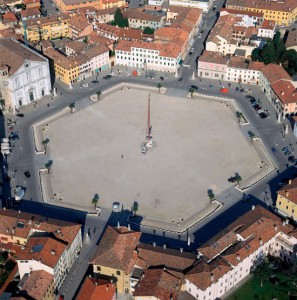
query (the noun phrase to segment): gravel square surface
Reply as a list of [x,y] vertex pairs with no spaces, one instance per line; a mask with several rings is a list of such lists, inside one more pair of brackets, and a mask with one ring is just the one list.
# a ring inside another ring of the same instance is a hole
[[207,190],[212,188],[216,195],[229,187],[228,178],[238,172],[242,178],[246,178],[257,172],[260,157],[241,132],[236,118],[228,107],[218,101],[210,101],[199,99],[186,99],[151,93],[151,119],[154,147],[148,151],[146,155],[141,154],[141,147],[146,135],[148,91],[125,89],[113,93],[85,109],[54,121],[46,134],[49,139],[48,152],[53,162],[51,173],[53,192],[61,196],[64,202],[93,207],[92,200],[95,193],[99,194],[98,206],[111,208],[113,202],[120,202],[124,209],[130,209],[135,200],[139,205],[138,214],[154,219],[171,222],[174,218],[177,222],[179,217],[186,219],[209,204]]

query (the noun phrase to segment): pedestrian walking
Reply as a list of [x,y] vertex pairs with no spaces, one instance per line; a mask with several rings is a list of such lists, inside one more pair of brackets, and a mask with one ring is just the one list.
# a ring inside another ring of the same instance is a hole
[[123,158],[123,153],[121,156],[122,160]]

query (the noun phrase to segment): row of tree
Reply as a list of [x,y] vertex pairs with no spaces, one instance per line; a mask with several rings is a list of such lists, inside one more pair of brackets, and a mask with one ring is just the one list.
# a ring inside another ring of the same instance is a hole
[[287,50],[284,42],[280,35],[280,32],[277,32],[272,40],[268,38],[267,42],[262,49],[256,47],[252,52],[252,60],[255,61],[263,62],[267,64],[271,63],[282,64],[283,68],[287,71],[290,76],[292,76],[297,73],[297,52],[293,49]]

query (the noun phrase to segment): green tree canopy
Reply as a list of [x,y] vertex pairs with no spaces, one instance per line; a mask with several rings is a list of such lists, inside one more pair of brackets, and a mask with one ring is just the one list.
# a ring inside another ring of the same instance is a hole
[[257,48],[252,51],[252,61],[258,61],[266,63],[264,64],[274,63],[279,64],[281,63],[284,69],[292,76],[297,72],[297,53],[294,49],[286,50],[285,43],[281,37],[280,32],[277,32],[272,40],[268,39],[266,43],[262,49]]
[[142,33],[147,34],[154,34],[155,30],[154,29],[149,27],[145,27],[144,30],[144,32]]
[[111,23],[111,25],[118,26],[122,28],[129,27],[129,23],[127,18],[124,18],[123,14],[120,8],[117,8],[114,14],[114,19]]

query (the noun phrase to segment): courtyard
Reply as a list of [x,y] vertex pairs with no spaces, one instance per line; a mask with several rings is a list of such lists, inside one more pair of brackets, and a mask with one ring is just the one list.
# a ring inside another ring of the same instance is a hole
[[148,218],[170,222],[186,219],[209,204],[208,189],[213,190],[214,194],[218,195],[231,185],[226,179],[238,172],[243,179],[248,178],[259,170],[258,164],[261,159],[252,145],[242,134],[237,118],[226,104],[201,98],[191,99],[171,97],[157,93],[151,93],[151,117],[153,148],[142,154],[141,149],[146,136],[148,91],[130,89],[116,91],[84,109],[73,113],[52,122],[45,135],[50,141],[48,145],[48,153],[53,163],[50,175],[53,193],[59,196],[63,203],[83,206],[89,209],[94,207],[92,200],[95,194],[99,195],[98,206],[111,208],[113,202],[119,202],[124,209],[131,209],[134,202],[138,202],[138,214]]

